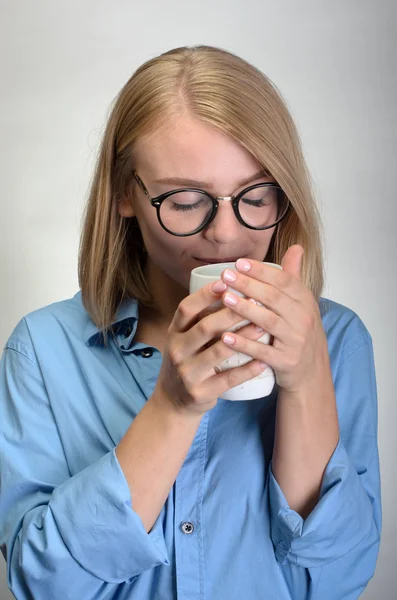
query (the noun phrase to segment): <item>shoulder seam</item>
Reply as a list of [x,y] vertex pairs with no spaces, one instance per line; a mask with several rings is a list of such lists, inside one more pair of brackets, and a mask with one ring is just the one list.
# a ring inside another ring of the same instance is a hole
[[28,338],[29,344],[24,341],[17,335],[10,334],[12,335],[7,341],[5,345],[5,349],[9,349],[13,350],[17,352],[26,358],[35,365],[39,367],[39,362],[37,358],[36,351],[33,342],[27,318],[28,315],[24,315],[18,324],[23,324],[26,329],[27,334]]
[[[339,370],[348,359],[359,350],[365,346],[369,346],[369,341],[367,340],[361,344],[349,353],[342,361],[338,366],[336,372],[336,374]],[[364,336],[364,334],[360,334],[360,336]]]
[[[22,356],[28,360],[33,364],[36,366],[38,366],[38,364],[28,356],[19,350],[8,345],[6,345],[5,348],[5,350],[9,350],[14,352]],[[20,341],[19,343],[21,344]]]

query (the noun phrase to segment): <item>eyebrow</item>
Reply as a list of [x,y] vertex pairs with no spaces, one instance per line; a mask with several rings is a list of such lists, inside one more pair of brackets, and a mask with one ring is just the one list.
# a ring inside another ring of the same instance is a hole
[[[204,187],[210,188],[212,184],[208,182],[198,181],[186,178],[163,178],[155,180],[154,179],[154,183],[161,184],[167,184],[187,186]],[[262,170],[242,181],[240,183],[237,187],[243,186],[249,183],[262,177],[269,177],[270,175],[266,169],[262,169]]]

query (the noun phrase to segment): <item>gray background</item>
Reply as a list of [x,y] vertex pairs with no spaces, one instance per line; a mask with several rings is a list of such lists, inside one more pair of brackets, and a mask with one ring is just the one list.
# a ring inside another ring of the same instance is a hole
[[[281,90],[300,129],[326,229],[326,285],[323,295],[354,309],[368,326],[374,341],[379,397],[379,439],[382,475],[384,523],[382,545],[376,574],[362,597],[381,600],[396,598],[395,540],[397,533],[394,504],[396,468],[396,395],[391,373],[395,371],[396,297],[396,188],[397,120],[397,3],[393,0],[279,0],[271,2],[255,0],[148,1],[58,0],[0,2],[1,111],[0,168],[2,191],[0,198],[0,346],[4,343],[19,319],[26,313],[44,305],[72,296],[77,290],[77,250],[81,215],[98,145],[110,102],[140,63],[172,47],[202,43],[223,47],[242,56],[265,72]],[[6,589],[4,565],[0,559],[0,600],[12,598]]]

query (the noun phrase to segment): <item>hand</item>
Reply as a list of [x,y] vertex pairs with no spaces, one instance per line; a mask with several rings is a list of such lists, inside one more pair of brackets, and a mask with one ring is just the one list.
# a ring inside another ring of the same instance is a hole
[[[169,328],[161,368],[153,395],[157,402],[165,402],[184,414],[202,415],[216,405],[218,397],[227,390],[257,376],[267,366],[260,366],[258,361],[252,360],[247,364],[215,375],[214,367],[234,354],[235,350],[226,346],[220,338],[222,333],[243,320],[233,311],[221,306],[214,312],[207,308],[220,299],[221,292],[213,292],[211,283],[184,298],[179,304]],[[254,342],[264,334],[257,331],[252,323],[238,330],[241,339],[249,338]]]
[[[225,335],[235,339],[234,345],[228,345],[236,351],[244,353],[266,363],[274,369],[277,383],[282,389],[294,393],[322,381],[330,369],[327,341],[318,304],[312,293],[301,281],[301,266],[304,249],[299,245],[293,245],[287,251],[282,260],[283,271],[252,259],[247,260],[252,265],[250,270],[245,272],[240,269],[241,261],[236,263],[237,279],[234,283],[225,279],[225,270],[222,274],[223,281],[246,296],[261,302],[264,306],[254,305],[244,298],[231,294],[238,303],[230,307],[236,314],[269,332],[274,338],[273,345],[266,345],[253,340],[245,339],[237,333],[222,335],[222,340],[226,343]],[[222,300],[227,307],[227,294],[223,294]]]

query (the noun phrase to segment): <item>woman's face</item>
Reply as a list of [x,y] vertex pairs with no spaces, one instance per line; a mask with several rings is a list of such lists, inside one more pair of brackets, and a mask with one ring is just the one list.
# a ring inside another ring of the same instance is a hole
[[[197,187],[209,192],[214,196],[231,196],[249,185],[273,180],[269,177],[257,175],[262,169],[260,164],[247,150],[212,126],[186,116],[174,120],[166,129],[159,130],[137,144],[135,159],[135,170],[145,185],[151,197],[181,187]],[[275,229],[260,231],[251,230],[238,222],[230,202],[220,202],[216,216],[207,228],[197,234],[186,237],[173,236],[163,229],[157,219],[156,211],[140,187],[135,183],[132,199],[124,198],[119,204],[119,214],[124,217],[136,216],[140,227],[148,255],[148,273],[155,273],[169,285],[179,286],[184,289],[184,294],[188,293],[191,270],[200,265],[206,259],[217,259],[222,262],[229,258],[236,259],[244,256],[263,261]],[[164,178],[171,179],[177,178],[181,181],[159,182]]]

